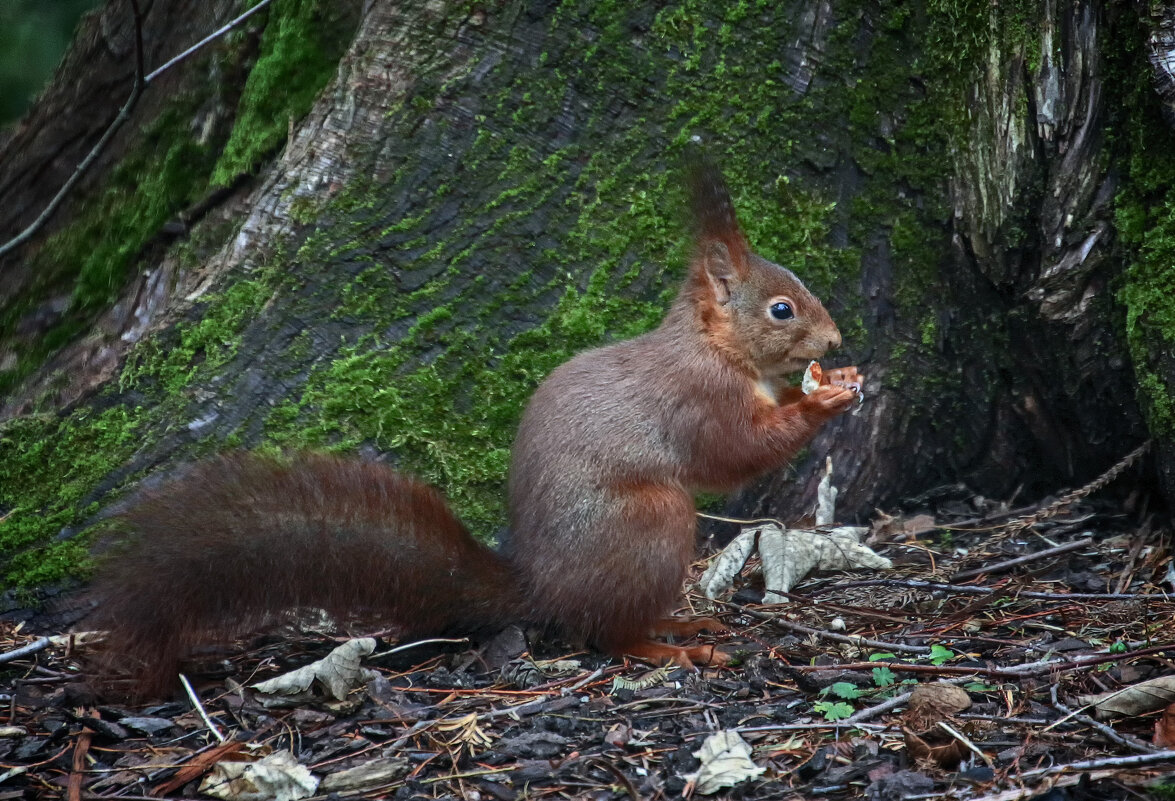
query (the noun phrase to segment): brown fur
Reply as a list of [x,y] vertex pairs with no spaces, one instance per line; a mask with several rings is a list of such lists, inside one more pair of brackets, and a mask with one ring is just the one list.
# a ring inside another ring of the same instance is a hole
[[[716,622],[669,619],[693,554],[695,526],[692,496],[700,490],[728,490],[789,460],[826,420],[850,408],[856,392],[829,384],[806,396],[794,394],[780,380],[839,344],[840,334],[824,309],[792,273],[750,252],[719,173],[704,163],[692,171],[690,183],[696,242],[688,278],[662,326],[644,336],[580,354],[559,368],[538,388],[524,413],[513,452],[509,486],[511,529],[500,556],[475,543],[434,491],[379,465],[304,455],[287,464],[246,455],[223,456],[144,498],[123,517],[135,534],[132,546],[107,561],[96,590],[115,645],[145,665],[145,686],[154,691],[169,681],[179,656],[199,640],[242,630],[293,606],[320,606],[341,614],[370,609],[412,634],[488,628],[518,619],[545,625],[609,651],[660,661],[724,663],[726,656],[707,647],[681,648],[649,640],[654,631],[691,634]],[[778,298],[786,298],[795,318],[776,321],[767,309]],[[860,380],[854,367],[836,374]]]
[[131,540],[106,558],[93,591],[99,602],[99,624],[111,629],[110,654],[129,660],[139,676],[141,691],[153,694],[174,683],[178,661],[193,645],[256,628],[285,611],[303,607],[319,607],[339,616],[374,614],[408,634],[473,631],[503,626],[521,616],[523,606],[511,568],[493,552],[472,539],[435,490],[379,464],[308,454],[287,462],[239,452],[196,465],[187,475],[145,496],[121,518],[134,534]]

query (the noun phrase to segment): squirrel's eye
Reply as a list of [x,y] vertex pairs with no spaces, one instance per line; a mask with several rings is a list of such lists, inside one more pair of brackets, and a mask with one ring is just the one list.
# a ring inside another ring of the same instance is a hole
[[772,317],[777,320],[786,320],[795,317],[791,305],[785,302],[779,301],[772,304],[769,308],[769,312]]

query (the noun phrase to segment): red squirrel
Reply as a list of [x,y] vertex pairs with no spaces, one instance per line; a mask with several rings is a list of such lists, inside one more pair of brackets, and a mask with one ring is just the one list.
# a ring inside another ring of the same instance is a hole
[[247,630],[295,607],[320,607],[338,615],[373,614],[409,636],[498,629],[514,621],[541,626],[615,654],[663,663],[725,665],[729,656],[709,646],[682,647],[650,639],[657,634],[688,636],[721,623],[670,617],[695,549],[695,492],[729,490],[788,461],[827,420],[853,407],[862,378],[855,366],[825,371],[822,385],[806,396],[785,379],[841,343],[840,333],[825,309],[793,273],[750,252],[720,172],[701,160],[688,173],[695,249],[683,287],[659,328],[641,336],[581,353],[552,372],[535,391],[520,422],[509,474],[509,532],[499,552],[483,546],[468,533],[438,492],[381,464],[310,454],[279,460],[239,452],[199,464],[169,483],[146,493],[119,517],[131,535],[99,568],[94,590],[102,622],[111,630],[109,651],[137,662],[140,692],[158,693],[174,681],[179,659],[196,644]]

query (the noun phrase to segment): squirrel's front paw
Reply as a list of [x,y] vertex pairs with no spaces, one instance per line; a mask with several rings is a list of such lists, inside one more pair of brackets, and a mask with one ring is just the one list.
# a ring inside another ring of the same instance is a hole
[[855,365],[847,367],[830,369],[823,372],[821,386],[836,386],[850,388],[859,393],[863,392],[864,377]]
[[827,384],[821,386],[805,397],[802,403],[808,408],[814,411],[820,416],[831,417],[845,412],[852,408],[858,401],[859,389],[852,386],[843,386],[835,384]]

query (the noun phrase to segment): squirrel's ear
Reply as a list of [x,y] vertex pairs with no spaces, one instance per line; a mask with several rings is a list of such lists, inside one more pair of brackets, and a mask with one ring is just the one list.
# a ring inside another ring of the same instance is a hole
[[729,302],[731,294],[731,282],[737,280],[738,274],[729,248],[723,241],[712,240],[703,244],[699,255],[702,268],[714,293],[715,299],[719,305],[725,305]]
[[729,286],[731,281],[746,279],[749,271],[750,252],[744,235],[738,223],[733,204],[725,181],[717,166],[701,150],[690,152],[686,172],[689,207],[694,235],[696,257],[715,291],[716,298],[720,304],[728,303],[730,295]]

